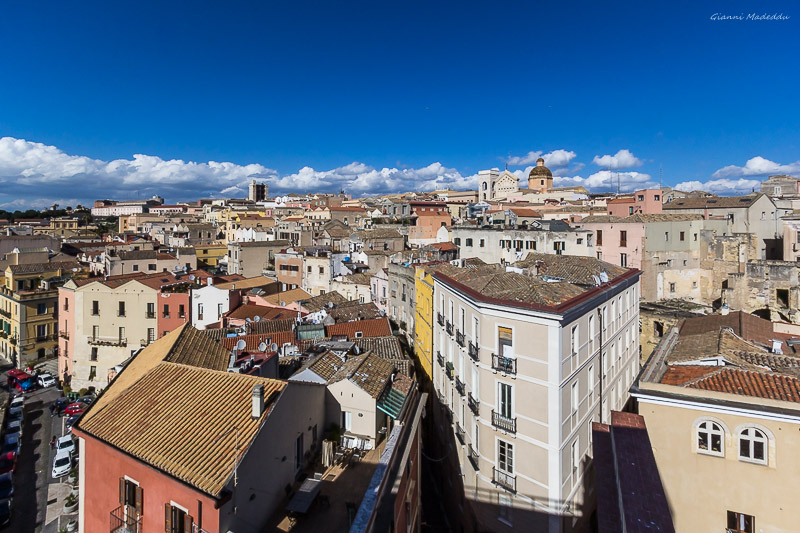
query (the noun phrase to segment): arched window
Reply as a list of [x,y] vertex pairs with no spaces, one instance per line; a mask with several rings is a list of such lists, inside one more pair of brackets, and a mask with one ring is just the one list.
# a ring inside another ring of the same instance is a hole
[[764,432],[755,428],[744,428],[739,435],[739,459],[760,464],[767,464],[767,457],[768,439]]
[[487,189],[487,182],[483,182],[482,187],[482,188],[485,192]]
[[697,427],[697,452],[711,455],[724,456],[724,432],[720,424],[710,421],[703,421]]

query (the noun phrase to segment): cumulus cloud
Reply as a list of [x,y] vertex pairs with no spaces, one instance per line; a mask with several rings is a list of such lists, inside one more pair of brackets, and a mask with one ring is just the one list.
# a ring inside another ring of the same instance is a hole
[[612,155],[595,156],[592,162],[598,166],[613,170],[630,168],[642,165],[642,161],[636,157],[627,149],[621,149],[616,154]]
[[703,182],[695,180],[678,183],[674,188],[678,190],[687,192],[700,190],[724,196],[729,195],[747,194],[755,190],[760,190],[760,181],[751,179],[738,178],[738,179],[724,179],[716,179]]
[[795,175],[800,174],[800,161],[787,164],[780,164],[767,159],[760,156],[756,156],[746,161],[745,165],[741,167],[734,165],[728,165],[718,170],[712,174],[712,178],[724,178],[754,176],[765,176],[773,174],[786,174]]
[[513,156],[507,159],[508,164],[514,166],[521,166],[535,164],[538,158],[542,157],[546,166],[552,169],[566,167],[577,155],[574,151],[570,151],[562,149],[558,149],[547,153],[540,151],[531,151],[522,156]]
[[4,136],[0,141],[0,185],[6,196],[15,196],[20,199],[46,194],[52,197],[71,197],[78,189],[89,197],[124,197],[134,195],[145,197],[153,194],[191,196],[198,196],[235,187],[246,189],[247,182],[253,178],[266,179],[277,176],[277,172],[258,164],[239,165],[231,162],[194,162],[177,159],[165,160],[156,156],[135,154],[132,159],[121,159],[106,161],[66,153],[54,146]]
[[658,184],[654,182],[649,174],[632,171],[622,172],[616,172],[604,170],[592,174],[586,178],[580,176],[566,177],[554,177],[554,185],[558,187],[573,186],[582,186],[593,192],[607,192],[616,191],[618,187],[621,192],[630,192],[641,189],[658,187]]

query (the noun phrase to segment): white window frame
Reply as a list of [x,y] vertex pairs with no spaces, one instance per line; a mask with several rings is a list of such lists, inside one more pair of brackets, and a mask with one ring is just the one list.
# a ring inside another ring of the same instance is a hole
[[[514,469],[515,457],[514,443],[509,441],[497,438],[496,441],[496,460],[497,470],[503,473],[511,476],[515,475]],[[504,467],[501,463],[501,444],[506,446],[506,464]],[[510,462],[510,469],[508,467]]]
[[[770,438],[765,430],[754,426],[748,426],[738,430],[737,441],[737,456],[740,461],[756,464],[764,465],[768,465],[769,449]],[[763,445],[763,458],[759,459],[752,457],[754,450],[754,444],[760,441]],[[748,441],[751,456],[742,455],[742,441]]]
[[[719,422],[709,419],[702,419],[694,426],[694,435],[695,451],[700,454],[721,457],[725,457],[725,441],[726,431],[724,426]],[[714,451],[712,448],[712,439],[713,435],[719,435],[720,439],[720,451]],[[700,447],[700,438],[701,432],[707,433],[708,449],[704,449]],[[718,429],[713,428],[717,425]]]

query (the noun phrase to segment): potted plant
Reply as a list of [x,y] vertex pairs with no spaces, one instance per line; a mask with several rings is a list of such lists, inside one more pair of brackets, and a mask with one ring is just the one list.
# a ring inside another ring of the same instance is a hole
[[71,513],[78,509],[78,499],[74,493],[70,493],[65,500],[63,510],[66,513]]
[[72,532],[77,531],[78,527],[78,523],[77,519],[72,519],[67,523],[66,530],[68,532]]

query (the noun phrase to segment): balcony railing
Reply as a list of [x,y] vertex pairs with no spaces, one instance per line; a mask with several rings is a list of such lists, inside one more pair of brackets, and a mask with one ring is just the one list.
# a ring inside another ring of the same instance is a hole
[[92,336],[88,336],[87,340],[90,345],[97,345],[120,346],[126,346],[127,342],[126,338],[114,337]]
[[460,332],[461,331],[456,330],[456,342],[462,347],[466,346],[465,345],[465,337],[464,333]]
[[156,318],[156,316],[155,312],[151,312],[147,311],[149,312],[145,312],[145,318],[148,319],[152,319]]
[[473,467],[476,471],[479,470],[479,453],[473,448],[472,444],[468,444],[468,458]]
[[453,380],[454,376],[454,368],[452,363],[451,362],[447,362],[445,366],[445,372],[448,379]]
[[479,360],[479,353],[478,346],[474,343],[471,341],[469,341],[468,346],[468,356],[476,362],[480,361]]
[[58,336],[60,337],[68,340],[70,337],[69,332],[67,331],[59,331]]
[[437,351],[436,358],[437,356],[437,361],[439,365],[439,366],[444,367],[445,365],[444,358],[441,353]]
[[11,318],[12,316],[10,311],[5,311],[7,310],[0,309],[0,315],[1,315],[7,318]]
[[479,411],[480,401],[473,397],[472,393],[469,393],[467,398],[468,404],[469,409],[472,411],[475,416],[479,416]]
[[445,327],[447,334],[452,336],[454,333],[454,328],[453,324],[449,321],[446,321]]
[[493,483],[506,489],[512,492],[516,492],[516,478],[514,475],[501,471],[496,468],[493,468]]
[[445,322],[444,317],[442,314],[443,313],[437,313],[437,322],[439,326],[444,326]]
[[492,413],[492,425],[497,428],[513,433],[516,433],[516,418],[510,418],[503,415],[493,410]]
[[492,354],[492,369],[498,371],[510,374],[516,374],[516,359],[496,354]]
[[110,513],[110,533],[139,533],[142,529],[141,518],[136,511],[134,507],[122,505]]
[[465,444],[466,440],[466,435],[464,430],[459,423],[456,423],[456,435],[459,441],[463,444]]
[[458,393],[462,396],[464,396],[465,392],[465,385],[457,376],[455,379],[455,386]]

